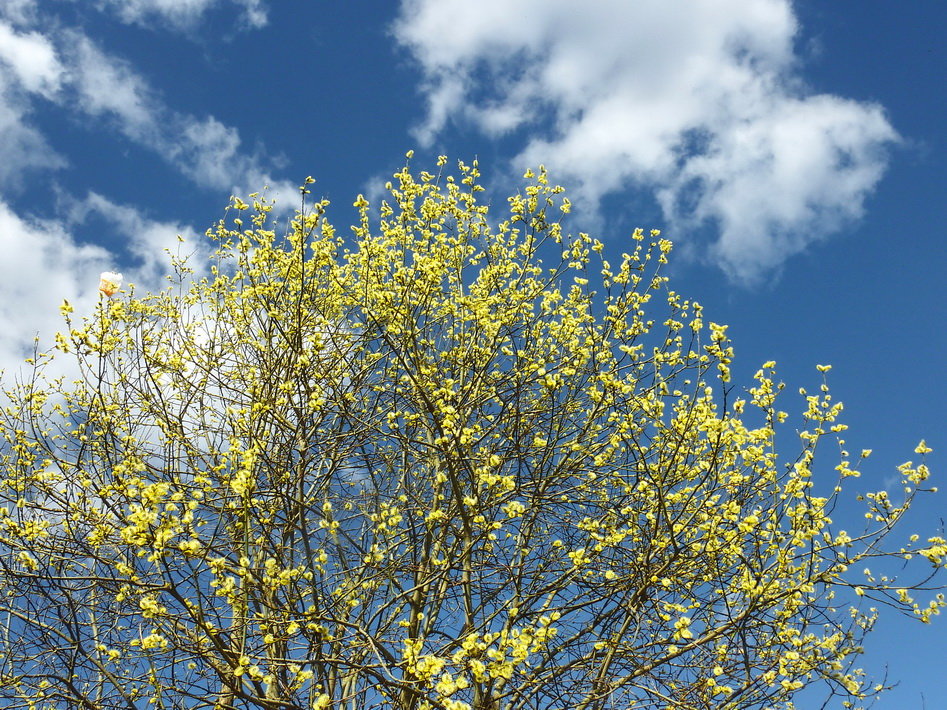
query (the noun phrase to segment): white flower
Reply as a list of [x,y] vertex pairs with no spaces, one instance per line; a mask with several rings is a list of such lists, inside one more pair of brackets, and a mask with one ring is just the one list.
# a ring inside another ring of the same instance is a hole
[[101,273],[100,280],[99,290],[107,296],[111,296],[118,291],[121,287],[123,279],[123,275],[120,273],[106,271]]

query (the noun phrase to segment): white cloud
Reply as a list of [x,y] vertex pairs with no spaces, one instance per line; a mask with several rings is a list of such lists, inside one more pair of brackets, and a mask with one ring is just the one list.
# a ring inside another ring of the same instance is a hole
[[[35,337],[39,335],[41,348],[50,347],[54,333],[64,328],[59,308],[64,298],[74,306],[77,318],[93,313],[98,298],[99,274],[104,270],[124,271],[126,286],[133,282],[140,291],[154,292],[167,286],[165,277],[172,273],[171,255],[191,257],[190,265],[196,269],[195,276],[201,277],[211,245],[204,237],[185,225],[151,220],[132,207],[117,204],[98,194],[92,192],[85,199],[73,201],[64,220],[41,220],[24,218],[0,200],[0,271],[0,369],[15,373],[33,350]],[[94,213],[108,222],[124,241],[126,256],[121,258],[100,246],[78,243],[72,232]]]
[[77,105],[81,111],[93,117],[108,117],[114,119],[123,134],[132,140],[152,146],[160,140],[162,115],[166,110],[144,81],[127,62],[104,53],[91,40],[77,32],[69,32],[66,36],[71,49],[69,54],[71,82],[78,98]]
[[12,373],[18,370],[24,358],[32,354],[34,337],[40,335],[42,344],[49,347],[51,335],[63,328],[59,307],[63,299],[69,300],[80,312],[91,313],[97,299],[98,276],[101,271],[112,266],[110,255],[102,247],[77,244],[62,224],[25,219],[16,214],[6,203],[0,201],[0,252],[5,256],[0,261],[0,368]]
[[36,32],[18,33],[8,24],[0,22],[0,63],[7,64],[27,91],[51,97],[58,89],[63,70],[52,44],[47,38]]
[[[120,20],[127,23],[150,26],[155,19],[162,20],[174,27],[182,29],[194,27],[211,8],[223,4],[218,0],[99,0],[99,6],[113,11]],[[267,25],[267,9],[263,0],[231,0],[232,3],[242,8],[241,22],[250,28],[259,28]]]
[[[4,149],[4,159],[0,164],[0,189],[18,186],[26,170],[63,167],[66,163],[29,119],[37,99],[78,116],[96,119],[90,126],[104,125],[153,152],[201,187],[243,194],[269,186],[286,200],[295,201],[295,185],[272,179],[267,168],[268,161],[259,150],[247,151],[236,128],[228,126],[213,116],[201,117],[175,111],[128,62],[108,53],[77,29],[55,32],[43,28],[17,29],[0,19],[0,143]],[[28,6],[24,5],[18,14],[29,18]]]
[[[186,121],[179,139],[172,148],[175,158],[195,181],[205,184],[216,185],[228,185],[234,164],[242,162],[239,152],[241,141],[237,130],[222,123],[211,117],[202,121],[196,120]],[[252,168],[244,164],[242,172]]]
[[159,222],[143,216],[140,211],[131,206],[118,204],[99,194],[92,192],[83,200],[75,202],[69,211],[70,224],[83,224],[91,213],[95,213],[111,224],[121,236],[129,254],[134,259],[134,263],[123,267],[127,282],[149,291],[159,290],[165,285],[164,278],[172,273],[172,257],[194,256],[191,266],[197,269],[197,277],[202,276],[203,260],[209,253],[209,243],[203,235],[198,235],[191,227],[171,222]]
[[51,148],[42,134],[29,124],[28,118],[31,108],[28,100],[18,88],[9,81],[2,68],[0,68],[0,146],[2,146],[2,160],[0,160],[0,189],[15,189],[21,186],[30,171],[42,169],[53,169],[65,166],[67,162]]
[[212,116],[202,118],[173,110],[126,61],[106,53],[85,36],[72,32],[69,40],[72,50],[69,54],[72,86],[76,94],[76,105],[87,115],[113,121],[120,132],[130,140],[154,152],[200,186],[243,194],[268,185],[285,198],[293,195],[296,186],[272,179],[259,152],[247,152],[236,128],[228,126]]
[[294,207],[298,188],[290,182],[272,178],[258,155],[242,149],[241,139],[237,130],[211,117],[201,120],[191,117],[179,116],[179,129],[174,136],[168,136],[164,150],[184,174],[198,184],[227,189],[238,195],[245,195],[268,187],[268,198],[277,199],[279,205]]
[[[881,176],[886,162],[882,150],[884,141],[896,138],[880,109],[829,96],[817,96],[803,100],[783,99],[777,110],[723,132],[709,151],[687,160],[670,185],[658,193],[666,212],[684,222],[710,220],[718,224],[720,235],[712,251],[733,276],[749,281],[759,276],[759,271],[778,266],[785,258],[804,249],[811,242],[862,216],[864,200]],[[674,204],[692,189],[697,191],[686,215]]]
[[793,44],[798,27],[788,0],[696,0],[685,4],[659,0],[601,0],[580,5],[566,0],[405,0],[393,34],[414,54],[422,68],[429,115],[416,134],[430,144],[451,120],[469,124],[494,137],[521,129],[523,139],[515,168],[543,163],[583,201],[594,207],[603,196],[635,186],[653,190],[678,237],[706,222],[715,225],[719,235],[710,252],[733,278],[749,282],[862,213],[864,201],[885,169],[884,148],[898,138],[878,106],[807,92],[800,78]]
[[55,95],[61,83],[63,69],[51,44],[45,37],[34,32],[17,32],[10,24],[0,21],[0,145],[3,149],[3,159],[0,163],[0,188],[18,188],[30,170],[58,168],[65,165],[65,160],[51,148],[41,133],[31,124],[29,117],[32,109],[30,94],[38,94],[48,98]]
[[37,0],[5,0],[0,6],[0,16],[15,24],[26,24],[32,21],[35,16],[37,8]]

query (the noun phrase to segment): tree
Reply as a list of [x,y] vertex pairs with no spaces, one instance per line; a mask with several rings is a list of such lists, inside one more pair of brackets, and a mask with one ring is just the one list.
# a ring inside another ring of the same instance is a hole
[[[4,616],[0,694],[7,708],[200,708],[461,710],[790,707],[793,696],[821,680],[836,699],[857,704],[880,689],[853,665],[880,606],[928,620],[944,603],[931,579],[947,551],[945,540],[889,542],[928,476],[924,463],[900,467],[908,494],[898,503],[882,492],[865,495],[867,525],[858,535],[835,529],[830,517],[858,463],[843,448],[837,464],[816,464],[816,447],[845,430],[826,386],[805,400],[799,444],[777,455],[776,432],[785,428],[773,363],[766,363],[745,392],[730,384],[731,349],[723,326],[705,321],[700,306],[669,289],[660,270],[672,245],[637,231],[617,268],[602,259],[603,245],[585,234],[567,236],[559,221],[570,205],[542,171],[532,174],[500,223],[489,220],[474,162],[455,178],[401,170],[373,225],[365,198],[351,240],[338,236],[325,217],[327,202],[308,202],[283,229],[265,199],[233,200],[228,216],[208,232],[217,249],[206,264],[178,261],[169,289],[139,297],[134,289],[101,296],[96,312],[81,320],[63,303],[67,327],[54,350],[34,357],[32,374],[6,387],[0,496],[0,610]],[[53,358],[74,362],[75,380],[46,376]]]

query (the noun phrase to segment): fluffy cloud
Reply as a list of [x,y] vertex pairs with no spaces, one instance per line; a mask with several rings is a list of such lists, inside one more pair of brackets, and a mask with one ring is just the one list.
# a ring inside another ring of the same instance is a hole
[[[273,180],[259,151],[246,151],[237,130],[212,116],[200,117],[173,110],[127,61],[110,54],[77,29],[61,31],[38,27],[22,28],[0,18],[0,141],[4,147],[4,160],[0,167],[0,189],[17,186],[28,169],[64,167],[65,161],[29,119],[37,101],[103,122],[135,143],[157,154],[201,187],[245,193],[270,185],[272,195],[281,195],[288,200],[295,197],[295,185]],[[16,10],[15,17],[26,23],[32,17],[31,5],[24,4]],[[3,12],[13,17],[11,8]]]
[[203,258],[209,255],[210,244],[203,235],[199,235],[188,226],[170,222],[159,222],[143,216],[140,211],[130,206],[118,204],[94,192],[82,200],[73,202],[68,212],[70,225],[74,226],[85,223],[92,213],[99,216],[111,225],[121,237],[121,241],[134,263],[124,268],[130,282],[151,291],[159,290],[165,285],[164,278],[173,272],[172,257],[196,257],[191,266],[195,268],[197,277],[203,276]]
[[201,120],[195,118],[178,116],[178,130],[173,134],[166,136],[162,150],[179,168],[187,176],[197,184],[228,189],[241,196],[268,187],[268,198],[276,199],[280,207],[295,207],[297,187],[289,181],[273,179],[263,164],[263,160],[257,153],[249,153],[244,150],[238,131],[212,117]]
[[41,220],[26,218],[18,214],[5,202],[0,201],[0,262],[0,368],[10,373],[18,371],[25,357],[31,355],[37,335],[42,347],[50,347],[52,335],[63,327],[59,307],[64,298],[73,305],[78,317],[92,313],[97,300],[100,271],[115,269],[120,259],[103,247],[80,243],[73,233],[93,215],[105,220],[115,231],[124,247],[123,266],[125,281],[147,291],[156,291],[166,286],[165,276],[171,273],[171,255],[191,256],[198,277],[203,275],[202,264],[209,251],[210,244],[188,226],[149,219],[130,206],[117,204],[93,192],[85,199],[72,201],[63,220]]
[[[156,19],[162,20],[171,26],[182,29],[190,28],[197,24],[204,14],[214,7],[222,3],[218,0],[99,0],[99,6],[113,12],[123,22],[148,26]],[[263,0],[231,0],[232,3],[242,8],[241,21],[250,28],[257,28],[267,25],[267,10]]]
[[0,63],[6,64],[26,90],[46,96],[52,96],[59,87],[62,75],[64,70],[49,39],[36,32],[18,32],[9,24],[0,22]]
[[245,150],[238,131],[213,117],[200,117],[174,111],[129,63],[104,51],[90,39],[77,30],[69,30],[56,37],[45,36],[36,31],[18,33],[10,25],[0,22],[0,134],[6,149],[4,165],[0,166],[0,186],[11,183],[25,168],[60,167],[65,164],[28,120],[32,102],[40,97],[82,115],[102,120],[133,142],[156,153],[201,187],[245,193],[269,185],[273,195],[281,195],[286,199],[294,197],[296,186],[272,179],[259,152]]
[[5,255],[0,261],[0,369],[16,373],[24,358],[32,353],[35,337],[42,336],[42,343],[48,346],[50,336],[63,328],[59,307],[63,299],[69,300],[81,312],[91,313],[96,299],[99,273],[112,265],[109,252],[97,246],[77,244],[61,223],[25,219],[18,215],[5,203],[0,200],[0,253]]
[[83,113],[96,118],[104,117],[112,120],[126,137],[136,142],[154,146],[161,141],[162,121],[166,110],[144,81],[127,62],[106,54],[89,39],[77,31],[67,32],[64,44],[68,49],[71,88],[75,93],[77,106]]
[[[783,99],[778,109],[719,133],[711,149],[687,159],[667,186],[658,191],[665,213],[685,224],[711,220],[719,226],[719,237],[712,252],[735,276],[752,281],[763,270],[778,266],[784,259],[862,215],[864,201],[882,175],[886,163],[882,145],[896,136],[878,107],[866,107],[831,96],[817,96],[802,100]],[[683,208],[679,203],[691,193],[693,202]]]
[[[67,165],[32,114],[40,110],[66,114],[92,130],[108,130],[157,155],[200,187],[220,192],[243,194],[270,185],[269,195],[290,206],[297,203],[296,184],[270,179],[270,161],[261,149],[247,150],[237,130],[212,116],[197,116],[174,109],[130,63],[110,53],[78,28],[65,28],[61,22],[42,21],[36,0],[0,0],[0,145],[4,150],[0,168],[0,289],[0,368],[15,373],[34,347],[34,335],[41,335],[41,346],[48,346],[52,335],[63,326],[58,307],[64,298],[74,305],[78,315],[91,313],[98,298],[98,273],[117,268],[140,287],[150,290],[160,288],[171,264],[167,251],[179,253],[178,234],[194,237],[193,231],[173,222],[163,223],[146,218],[136,209],[94,193],[80,200],[59,190],[60,218],[38,219],[18,213],[11,198],[30,171],[58,169]],[[136,21],[159,15],[177,24],[211,9],[215,2],[169,2],[126,2],[123,19]],[[119,255],[100,247],[81,243],[74,235],[92,215],[106,222],[124,247]],[[252,0],[239,1],[249,24],[260,25],[266,21],[262,3]],[[188,239],[185,249],[202,249],[203,239]]]
[[0,4],[0,17],[3,17],[9,21],[18,24],[25,24],[32,20],[35,16],[37,8],[37,0],[4,0],[4,4]]
[[794,44],[798,28],[788,0],[698,0],[688,3],[610,0],[581,5],[565,0],[484,0],[476,5],[459,0],[406,0],[393,30],[398,41],[412,52],[422,67],[429,113],[417,136],[430,144],[450,120],[472,125],[489,136],[522,135],[521,151],[513,161],[517,168],[544,163],[584,201],[594,207],[603,196],[635,186],[652,190],[677,236],[709,223],[718,235],[710,252],[734,279],[752,281],[861,213],[864,202],[885,169],[885,147],[898,139],[880,107],[807,91],[799,76]]
[[34,32],[19,32],[10,24],[0,20],[0,143],[3,147],[3,159],[0,163],[0,188],[18,187],[30,170],[57,168],[65,165],[65,160],[51,148],[42,134],[31,125],[28,119],[32,109],[30,95],[34,94],[51,97],[58,91],[63,73],[63,69],[52,46],[46,38]]

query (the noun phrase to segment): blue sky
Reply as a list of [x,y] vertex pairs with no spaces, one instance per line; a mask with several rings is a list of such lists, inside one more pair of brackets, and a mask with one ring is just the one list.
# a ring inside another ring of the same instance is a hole
[[[38,332],[47,339],[59,326],[58,305],[64,297],[86,310],[95,302],[98,272],[114,267],[145,288],[157,286],[177,234],[196,238],[219,216],[229,197],[268,186],[287,205],[305,175],[316,177],[315,193],[334,200],[330,218],[344,228],[357,192],[373,196],[411,148],[421,169],[440,153],[466,160],[477,156],[498,205],[525,166],[542,162],[577,202],[571,229],[594,232],[616,256],[634,227],[659,227],[676,242],[675,288],[704,304],[711,319],[730,324],[743,383],[762,361],[775,359],[790,391],[817,383],[816,363],[831,363],[833,393],[845,402],[851,450],[875,449],[859,485],[866,489],[890,487],[895,465],[909,458],[921,437],[936,449],[930,460],[937,475],[947,448],[947,372],[943,324],[947,321],[947,195],[945,6],[941,2],[734,0],[603,0],[582,4],[560,0],[405,0],[398,2],[223,0],[3,0],[0,17],[0,366],[13,371]],[[864,662],[902,682],[878,707],[941,707],[947,704],[947,682],[940,673],[947,650],[943,625],[923,626],[885,620]],[[919,526],[933,532],[945,507],[943,495],[920,509]]]

